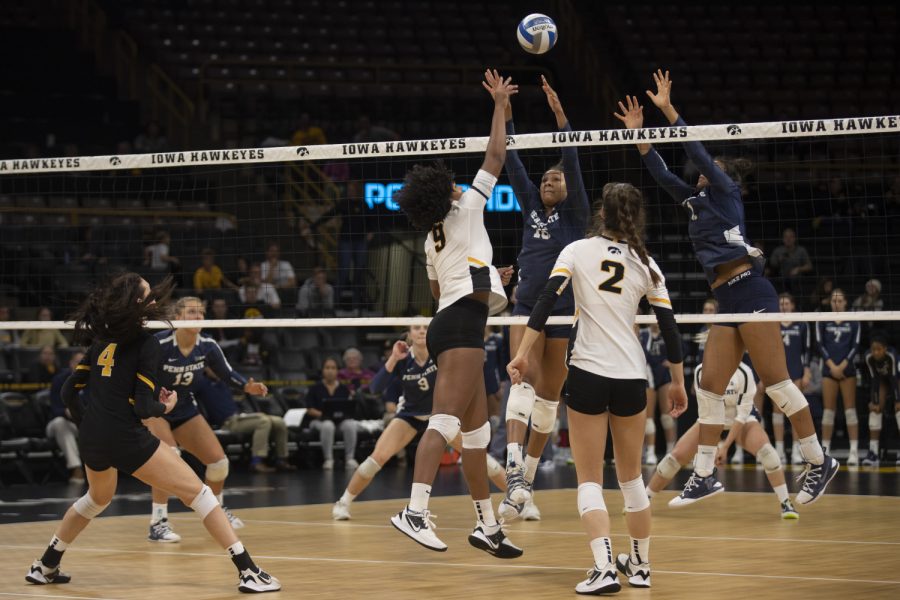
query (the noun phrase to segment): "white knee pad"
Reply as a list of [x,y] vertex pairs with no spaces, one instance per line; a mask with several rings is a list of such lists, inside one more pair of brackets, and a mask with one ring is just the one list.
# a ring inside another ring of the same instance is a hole
[[227,457],[213,463],[206,465],[205,476],[207,481],[214,482],[224,481],[228,477],[230,463]]
[[857,412],[855,408],[846,408],[845,411],[845,421],[848,426],[855,426],[859,423]]
[[205,519],[208,515],[219,503],[215,495],[207,485],[204,485],[198,494],[191,502],[189,506],[193,510],[200,516],[201,521]]
[[587,482],[579,485],[577,491],[577,499],[579,514],[583,517],[587,512],[600,511],[608,512],[603,496],[602,487],[599,483],[591,482]]
[[502,474],[505,474],[505,470],[500,464],[489,452],[486,456],[487,471],[489,478],[492,478]]
[[371,479],[380,471],[382,467],[376,460],[369,456],[358,466],[357,471],[360,475],[368,479]]
[[822,415],[822,426],[826,425],[833,426],[835,422],[835,411],[831,409],[825,408]]
[[724,426],[725,420],[725,409],[724,396],[720,395],[698,388],[696,393],[698,405],[698,422],[702,424],[715,425],[720,425]]
[[93,519],[102,513],[109,505],[109,503],[101,505],[96,503],[91,497],[89,491],[73,504],[73,507],[78,514],[87,519]]
[[660,414],[660,420],[663,430],[670,430],[676,427],[676,423],[675,419],[671,415],[667,413]]
[[482,426],[472,431],[466,432],[462,432],[462,447],[465,449],[486,449],[490,442],[491,437],[490,424],[486,421]]
[[645,423],[645,436],[655,435],[656,431],[656,428],[654,420],[648,417]]
[[870,430],[881,430],[883,422],[883,414],[881,413],[870,412],[868,419],[868,426]]
[[767,387],[766,393],[788,418],[789,417],[808,406],[808,402],[803,394],[792,380],[788,379]]
[[678,461],[670,452],[657,464],[656,471],[662,477],[668,480],[673,479],[681,469],[682,465]]
[[776,426],[784,426],[784,414],[777,412],[773,411],[772,418],[772,424]]
[[774,447],[769,443],[767,443],[757,452],[756,457],[759,463],[763,465],[766,473],[772,473],[781,469],[782,467],[778,454]]
[[626,512],[639,512],[649,508],[650,502],[642,479],[640,476],[628,482],[618,482],[624,498]]
[[547,434],[551,433],[556,422],[559,401],[551,401],[536,396],[531,417],[532,429],[538,433]]
[[506,421],[516,420],[526,424],[529,422],[536,399],[534,388],[529,383],[522,383],[511,386],[507,401],[506,414]]
[[451,415],[443,414],[432,414],[429,419],[428,425],[427,429],[435,430],[443,436],[447,443],[453,441],[459,433],[461,428],[459,419]]

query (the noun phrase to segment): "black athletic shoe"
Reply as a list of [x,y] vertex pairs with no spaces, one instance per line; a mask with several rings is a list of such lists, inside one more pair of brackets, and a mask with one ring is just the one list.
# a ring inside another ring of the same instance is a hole
[[71,577],[67,574],[60,571],[58,566],[51,569],[43,565],[40,560],[36,560],[31,566],[28,573],[25,578],[27,582],[38,585],[53,584],[64,584],[71,582]]
[[799,504],[804,505],[811,504],[817,500],[823,495],[828,484],[836,474],[839,468],[839,462],[825,453],[823,463],[819,465],[814,465],[810,463],[806,463],[806,467],[797,479],[802,483],[801,491],[796,495],[796,500]]
[[681,494],[670,501],[667,505],[672,508],[680,508],[720,493],[725,491],[724,485],[716,479],[716,469],[710,475],[705,477],[701,477],[694,471],[687,482]]
[[469,536],[468,539],[469,543],[476,548],[483,550],[492,555],[499,558],[506,559],[518,558],[523,554],[523,550],[512,544],[500,528],[493,534],[488,535],[484,530],[483,525],[479,524]]

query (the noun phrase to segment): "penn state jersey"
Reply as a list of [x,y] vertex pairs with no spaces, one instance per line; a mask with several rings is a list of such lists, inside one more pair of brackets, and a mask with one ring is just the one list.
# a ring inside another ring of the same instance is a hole
[[375,393],[383,392],[383,402],[394,402],[398,404],[397,413],[402,413],[414,416],[428,416],[432,413],[433,392],[436,380],[437,366],[431,357],[423,364],[419,366],[411,349],[407,358],[397,362],[392,372],[388,372],[383,365],[370,384],[370,389]]
[[900,400],[900,395],[898,395],[898,384],[900,384],[900,380],[898,380],[898,360],[896,351],[892,348],[888,348],[880,361],[874,357],[871,352],[867,352],[865,356],[865,360],[870,378],[870,385],[872,401],[877,403],[879,398],[880,383],[883,382],[887,384],[888,394],[893,396],[895,400]]
[[[725,403],[725,430],[729,429],[735,421],[746,424],[754,407],[753,401],[756,391],[756,386],[751,368],[742,361],[729,381],[724,397]],[[700,389],[703,365],[699,364],[694,371],[694,389]]]
[[500,370],[502,367],[500,355],[502,350],[503,340],[502,336],[497,333],[491,333],[485,341],[485,349],[484,376],[486,384],[488,390],[499,387],[500,377]]
[[805,367],[809,364],[810,335],[807,323],[801,322],[793,322],[788,324],[782,323],[780,327],[783,344],[785,351],[789,375],[792,380],[802,379]]
[[[532,180],[514,148],[508,148],[505,169],[521,208],[523,219],[523,232],[521,249],[517,259],[519,280],[516,293],[518,302],[530,307],[534,306],[549,276],[553,264],[560,252],[566,245],[584,237],[590,218],[590,204],[584,185],[576,146],[562,147],[562,169],[565,177],[567,196],[547,214],[540,196],[540,189]],[[566,289],[555,305],[557,309],[574,310],[574,298],[570,290]],[[506,122],[507,135],[515,134],[512,120]],[[571,124],[567,123],[560,131],[572,132]]]
[[640,336],[641,342],[645,349],[647,358],[651,368],[656,369],[660,368],[666,360],[666,345],[661,335],[654,336],[649,327],[641,330]]
[[[714,267],[749,255],[760,274],[762,267],[762,252],[748,243],[747,238],[742,195],[740,186],[718,167],[701,142],[686,142],[682,144],[687,155],[709,182],[707,186],[699,190],[694,186],[688,184],[670,171],[661,156],[653,148],[641,158],[658,184],[662,187],[689,212],[689,234],[695,253],[711,284],[716,278]],[[673,126],[682,127],[687,125],[680,117]]]
[[[556,293],[561,294],[571,279],[576,305],[577,329],[573,334],[569,364],[594,374],[617,379],[646,379],[646,361],[643,348],[633,329],[635,316],[641,299],[646,296],[650,304],[672,309],[664,278],[652,257],[647,268],[627,244],[601,235],[573,242],[563,249],[551,273],[551,278],[560,276],[565,277]],[[659,275],[659,283],[653,284],[650,268]]]
[[208,366],[222,380],[243,388],[247,381],[244,377],[232,369],[217,342],[209,336],[198,335],[195,345],[188,354],[184,355],[178,345],[173,331],[165,331],[156,334],[161,349],[157,377],[159,385],[178,394],[178,403],[194,401],[191,394],[205,377],[204,370]]
[[816,327],[816,338],[820,354],[825,361],[832,360],[835,364],[839,364],[845,360],[851,365],[859,349],[861,331],[860,322],[843,321],[839,323],[831,321],[832,322],[817,322]]

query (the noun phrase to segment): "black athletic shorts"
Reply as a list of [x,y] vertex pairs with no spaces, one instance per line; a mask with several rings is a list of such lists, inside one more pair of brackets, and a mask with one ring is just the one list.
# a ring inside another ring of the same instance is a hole
[[429,421],[427,419],[423,420],[412,414],[400,412],[395,415],[395,418],[403,421],[410,425],[416,432],[417,436],[423,434],[426,429],[427,429]]
[[456,348],[473,348],[484,349],[484,333],[488,316],[488,308],[486,304],[473,299],[464,297],[437,313],[430,323],[426,336],[426,344],[430,355],[436,363],[440,354],[444,351]]
[[174,409],[170,412],[162,416],[169,424],[173,431],[188,421],[201,414],[200,413],[195,400],[191,397],[180,397]]
[[111,467],[123,472],[131,474],[145,464],[155,452],[160,443],[159,439],[152,435],[148,429],[139,423],[131,427],[123,428],[121,424],[101,423],[86,418],[80,426],[78,438],[82,461],[89,468],[96,471],[103,471]]
[[607,411],[616,416],[626,417],[635,415],[645,410],[647,382],[645,379],[614,379],[592,373],[570,365],[566,382],[566,403],[568,407],[580,413],[595,415],[601,414]]

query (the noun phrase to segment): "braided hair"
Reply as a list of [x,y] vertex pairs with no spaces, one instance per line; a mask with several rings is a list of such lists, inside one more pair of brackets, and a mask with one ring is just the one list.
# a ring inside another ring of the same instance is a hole
[[650,267],[649,256],[644,243],[645,216],[643,206],[642,194],[636,187],[627,183],[608,183],[603,187],[602,194],[599,204],[600,209],[595,213],[593,225],[591,229],[591,235],[599,235],[606,231],[613,231],[621,233],[632,251],[648,269],[654,286],[660,283],[661,277],[658,272]]

